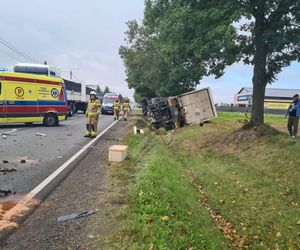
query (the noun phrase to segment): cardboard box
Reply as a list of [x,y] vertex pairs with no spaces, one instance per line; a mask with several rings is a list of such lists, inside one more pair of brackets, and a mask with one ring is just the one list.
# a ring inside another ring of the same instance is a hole
[[127,157],[128,153],[128,146],[122,145],[114,145],[109,148],[109,161],[112,162],[120,162],[124,161]]

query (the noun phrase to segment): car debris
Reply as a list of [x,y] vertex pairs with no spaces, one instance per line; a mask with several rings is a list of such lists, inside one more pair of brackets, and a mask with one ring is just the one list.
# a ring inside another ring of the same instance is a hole
[[17,132],[17,129],[11,129],[11,131],[5,132],[0,133],[0,135],[3,135],[1,136],[6,135],[11,135],[16,132]]
[[95,211],[83,211],[85,212],[73,213],[71,214],[58,217],[57,220],[58,222],[62,222],[70,220],[72,220],[88,216],[93,214],[97,212]]
[[2,135],[3,140],[4,139],[7,139],[7,136],[6,135]]
[[7,160],[3,160],[4,165],[5,164],[9,163],[9,161]]
[[27,162],[26,161],[25,159],[21,159],[20,162],[21,163],[23,164]]
[[41,133],[35,133],[36,136],[46,137],[48,135]]
[[8,196],[8,195],[13,193],[12,192],[11,190],[0,190],[0,194],[5,194],[3,195]]
[[1,170],[0,168],[0,172],[5,173],[13,172],[18,171],[14,168],[2,168]]

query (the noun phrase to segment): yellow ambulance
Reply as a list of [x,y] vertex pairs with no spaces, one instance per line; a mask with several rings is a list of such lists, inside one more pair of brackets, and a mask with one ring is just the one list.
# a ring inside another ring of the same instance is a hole
[[68,105],[65,86],[64,85],[64,81],[60,78],[32,74],[20,73],[0,72],[0,124],[17,123],[42,123],[47,126],[53,126],[58,125],[59,121],[65,120],[68,112]]

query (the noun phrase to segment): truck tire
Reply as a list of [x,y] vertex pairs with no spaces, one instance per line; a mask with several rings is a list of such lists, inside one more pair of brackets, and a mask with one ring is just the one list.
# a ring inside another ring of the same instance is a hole
[[58,118],[56,114],[50,113],[48,114],[47,114],[44,116],[43,123],[44,126],[57,126],[59,122],[58,123]]

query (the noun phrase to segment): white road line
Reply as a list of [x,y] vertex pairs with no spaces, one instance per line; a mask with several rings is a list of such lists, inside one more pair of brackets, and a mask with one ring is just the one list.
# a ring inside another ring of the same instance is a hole
[[[15,206],[11,209],[10,209],[8,214],[10,218],[13,216],[18,214],[19,212],[24,210],[24,206],[28,203],[42,190],[52,181],[63,171],[72,163],[84,152],[94,143],[101,137],[111,128],[116,124],[119,120],[115,121],[108,127],[97,136],[97,137],[87,144],[67,161],[56,170],[37,186],[29,193]],[[6,217],[4,214],[3,218],[6,219],[10,219],[8,218],[4,218]]]

